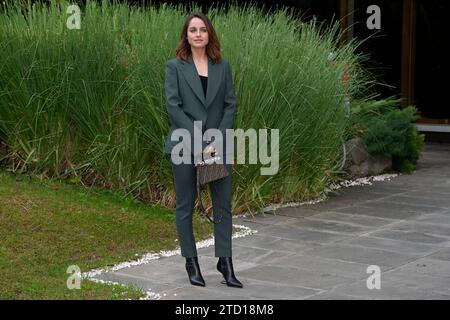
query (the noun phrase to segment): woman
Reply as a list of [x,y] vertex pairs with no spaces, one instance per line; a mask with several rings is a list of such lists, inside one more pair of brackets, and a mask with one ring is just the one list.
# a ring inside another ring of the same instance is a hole
[[[232,224],[231,204],[232,166],[227,162],[226,142],[225,131],[233,127],[236,108],[236,98],[232,83],[231,67],[226,60],[221,59],[220,46],[216,33],[209,19],[203,13],[195,13],[187,17],[181,32],[180,41],[176,50],[176,58],[167,62],[165,83],[166,105],[171,123],[171,127],[165,145],[165,153],[171,153],[171,164],[175,180],[176,198],[176,223],[181,249],[181,255],[186,258],[186,268],[191,285],[206,286],[198,262],[196,247],[193,231],[192,219],[196,192],[196,179],[194,163],[198,160],[199,154],[194,153],[194,125],[199,125],[193,121],[201,121],[201,133],[208,129],[218,129],[223,134],[222,138],[213,139],[211,143],[201,141],[203,157],[209,157],[216,153],[222,154],[225,165],[229,173],[228,177],[212,182],[210,186],[214,216],[222,216],[220,222],[214,225],[215,249],[215,256],[219,258],[216,269],[221,272],[228,286],[243,288],[242,284],[234,275],[231,244]],[[187,143],[186,148],[179,153],[174,146],[180,143],[177,139],[172,140],[172,132],[177,129],[183,129],[188,131],[191,137],[191,143]],[[175,164],[173,158],[184,153],[185,149],[189,150],[190,161],[186,163]]]

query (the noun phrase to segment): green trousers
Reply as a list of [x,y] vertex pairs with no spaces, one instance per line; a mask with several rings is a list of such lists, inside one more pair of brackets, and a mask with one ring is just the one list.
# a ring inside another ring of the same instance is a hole
[[[176,224],[181,250],[182,257],[193,257],[197,256],[196,242],[194,237],[192,220],[193,216],[195,201],[197,197],[196,190],[196,181],[195,168],[192,160],[190,164],[174,164],[168,156],[171,164],[175,181],[176,197]],[[215,254],[216,257],[232,257],[232,246],[231,242],[232,230],[231,196],[232,178],[232,164],[224,164],[229,173],[228,177],[209,183],[209,190],[213,205],[214,220],[223,219],[218,223],[214,224]]]

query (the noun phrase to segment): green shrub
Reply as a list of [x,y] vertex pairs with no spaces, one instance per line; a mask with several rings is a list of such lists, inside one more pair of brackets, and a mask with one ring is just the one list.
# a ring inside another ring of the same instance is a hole
[[424,140],[424,135],[420,134],[414,122],[417,118],[417,111],[415,107],[411,106],[401,109],[398,107],[398,100],[389,99],[378,101],[366,101],[356,105],[353,109],[351,130],[352,134],[361,136],[367,147],[368,152],[374,156],[383,154],[392,156],[392,163],[393,169],[402,172],[410,173],[414,170],[421,151]]
[[[153,203],[173,205],[174,193],[172,171],[163,151],[164,140],[170,128],[164,98],[164,63],[173,57],[186,12],[182,6],[175,8],[167,6],[139,8],[113,3],[88,1],[82,12],[80,30],[71,30],[66,27],[68,1],[60,0],[46,7],[38,3],[24,14],[18,5],[7,6],[0,19],[0,137],[8,146],[12,169],[53,177],[82,177],[81,182],[119,189]],[[279,129],[280,136],[279,171],[275,176],[262,176],[259,171],[263,164],[235,166],[233,183],[235,208],[247,209],[277,201],[297,201],[316,196],[336,177],[334,170],[347,124],[343,102],[344,95],[356,95],[369,85],[358,63],[359,59],[352,45],[339,46],[338,25],[322,30],[313,23],[303,23],[290,17],[286,10],[266,15],[254,6],[224,10],[212,7],[207,13],[214,24],[222,46],[222,55],[231,63],[238,102],[235,127],[245,129]],[[342,72],[345,68],[351,81],[344,89]],[[331,51],[335,59],[327,61]]]

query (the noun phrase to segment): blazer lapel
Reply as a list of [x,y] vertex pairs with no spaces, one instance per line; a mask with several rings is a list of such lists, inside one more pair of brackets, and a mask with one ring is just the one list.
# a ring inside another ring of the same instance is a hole
[[211,59],[208,56],[208,81],[206,98],[205,98],[200,78],[194,63],[192,57],[189,57],[186,62],[182,64],[183,68],[183,75],[191,88],[195,94],[206,108],[210,105],[218,90],[219,89],[222,69],[218,65],[213,63]]

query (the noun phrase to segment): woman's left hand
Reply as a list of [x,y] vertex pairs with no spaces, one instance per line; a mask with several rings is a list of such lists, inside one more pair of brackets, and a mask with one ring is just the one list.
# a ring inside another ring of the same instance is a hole
[[215,153],[216,151],[216,150],[212,145],[208,145],[203,151],[204,154],[208,154]]

